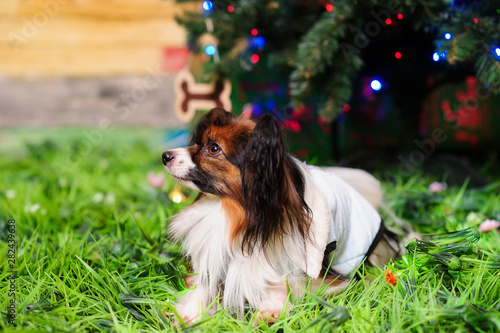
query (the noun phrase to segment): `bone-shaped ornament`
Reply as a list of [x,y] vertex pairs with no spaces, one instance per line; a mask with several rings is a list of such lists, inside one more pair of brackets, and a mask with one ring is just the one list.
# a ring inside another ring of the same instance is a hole
[[208,84],[197,83],[192,73],[188,70],[184,69],[177,74],[174,86],[176,95],[175,104],[175,110],[178,118],[182,121],[186,123],[190,122],[194,117],[196,110],[210,109],[216,107],[220,107],[230,111],[232,105],[230,100],[231,88],[231,81],[226,80]]

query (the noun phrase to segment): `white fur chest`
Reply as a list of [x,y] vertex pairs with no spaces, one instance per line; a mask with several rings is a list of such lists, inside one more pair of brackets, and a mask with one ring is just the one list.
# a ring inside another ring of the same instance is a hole
[[193,266],[194,274],[194,283],[197,287],[197,294],[203,303],[207,304],[223,290],[222,306],[228,308],[243,309],[246,301],[255,307],[265,298],[267,286],[305,275],[296,263],[306,260],[303,256],[304,249],[290,239],[285,239],[283,245],[268,249],[267,258],[261,250],[256,248],[251,255],[243,255],[237,241],[233,245],[233,252],[229,247],[229,237],[226,222],[226,216],[219,199],[214,196],[206,195],[173,218],[169,228],[171,233],[177,241],[183,239],[183,249],[190,258]]
[[229,254],[228,235],[225,214],[221,205],[221,201],[217,197],[210,195],[206,195],[180,213],[174,217],[169,227],[172,234],[177,240],[183,239],[183,247],[184,251],[191,259],[195,276],[195,285],[203,285],[212,298],[218,294],[219,284],[225,280],[227,269],[230,259]]

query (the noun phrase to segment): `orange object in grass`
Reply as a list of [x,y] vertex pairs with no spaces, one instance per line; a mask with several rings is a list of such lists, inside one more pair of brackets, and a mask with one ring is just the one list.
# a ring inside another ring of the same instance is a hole
[[385,273],[385,277],[386,281],[396,287],[397,277],[396,275],[392,273],[390,269],[388,269]]

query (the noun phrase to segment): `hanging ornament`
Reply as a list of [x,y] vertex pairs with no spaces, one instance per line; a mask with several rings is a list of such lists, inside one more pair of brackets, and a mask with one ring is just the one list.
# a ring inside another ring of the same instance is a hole
[[208,33],[205,33],[200,36],[199,41],[198,39],[199,44],[206,54],[210,56],[214,56],[214,60],[217,61],[216,58],[218,59],[218,54],[217,49],[218,41],[212,34]]
[[201,45],[204,50],[205,54],[209,56],[213,56],[213,60],[217,63],[220,62],[220,59],[217,47],[218,41],[213,34],[213,29],[214,29],[212,20],[206,17],[205,22],[207,32],[201,35],[198,40],[199,45]]
[[[177,75],[174,84],[175,97],[174,108],[178,118],[185,123],[191,122],[197,110],[207,110],[216,107],[220,107],[230,111],[232,104],[230,99],[231,89],[231,83],[229,80],[217,81],[209,83],[198,83],[189,68],[195,57],[191,57],[187,64],[185,69],[181,70]],[[216,63],[220,61],[219,54],[217,49],[218,41],[213,35],[213,23],[210,18],[206,18],[205,21],[207,32],[200,36],[198,42],[202,47],[206,55],[211,56]]]
[[177,116],[180,120],[187,123],[192,120],[195,114],[196,110],[207,110],[216,107],[220,107],[230,111],[232,106],[230,98],[231,90],[231,82],[227,80],[210,83],[197,83],[193,75],[189,69],[183,69],[177,74],[174,86],[176,98],[174,105]]

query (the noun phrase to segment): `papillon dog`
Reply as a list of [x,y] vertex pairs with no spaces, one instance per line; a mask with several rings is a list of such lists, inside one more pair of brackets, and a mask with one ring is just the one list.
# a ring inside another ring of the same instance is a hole
[[269,115],[254,119],[234,115],[216,107],[205,115],[194,130],[189,147],[164,151],[162,161],[167,171],[179,183],[200,192],[196,200],[188,207],[173,217],[169,225],[169,233],[174,241],[182,241],[182,248],[192,265],[191,288],[175,306],[184,323],[193,323],[203,315],[212,313],[217,307],[214,301],[219,297],[220,305],[241,314],[248,309],[257,311],[255,315],[259,320],[274,321],[290,306],[290,299],[321,288],[327,293],[339,293],[347,287],[357,267],[362,263],[382,266],[397,255],[400,249],[398,242],[386,228],[376,209],[382,202],[382,190],[379,182],[365,171],[345,168],[321,168],[304,164],[286,151],[277,119]]

